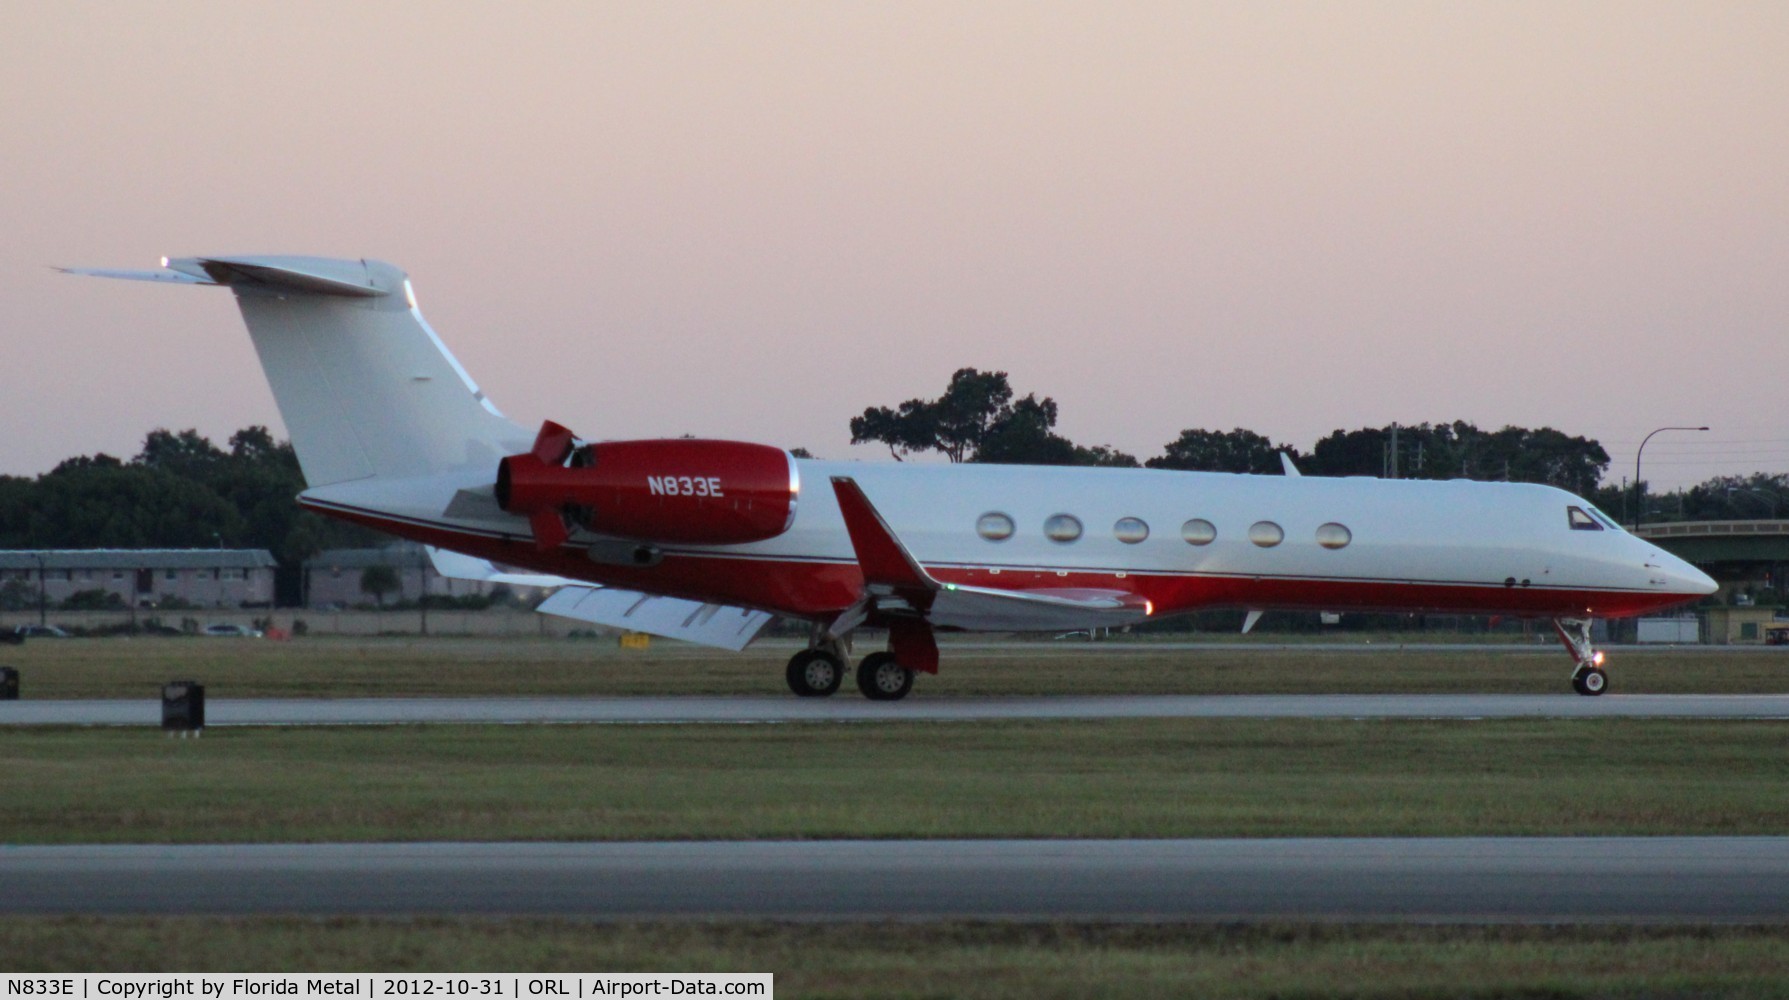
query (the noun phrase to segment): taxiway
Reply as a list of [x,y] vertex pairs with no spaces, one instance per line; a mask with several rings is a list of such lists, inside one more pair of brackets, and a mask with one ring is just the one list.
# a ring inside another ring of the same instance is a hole
[[1197,840],[1069,840],[331,844],[151,846],[19,846],[0,849],[0,913],[562,914],[593,918],[1267,920],[1490,922],[1763,922],[1789,918],[1789,838],[1785,837],[1594,837]]

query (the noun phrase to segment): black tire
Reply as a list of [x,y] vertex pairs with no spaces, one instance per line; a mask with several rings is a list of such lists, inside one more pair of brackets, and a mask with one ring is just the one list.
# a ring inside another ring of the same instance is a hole
[[914,672],[901,666],[889,652],[879,652],[868,655],[861,661],[857,671],[857,685],[867,699],[880,701],[891,701],[903,699],[911,690],[914,680]]
[[1574,691],[1581,695],[1586,695],[1589,693],[1584,686],[1583,676],[1583,672],[1579,671],[1574,673],[1571,678],[1571,685]]
[[831,653],[816,649],[809,649],[798,653],[789,661],[786,671],[786,681],[792,692],[801,697],[823,697],[833,695],[841,685],[845,669],[844,664]]
[[1606,673],[1599,668],[1594,667],[1582,673],[1576,684],[1580,693],[1587,696],[1599,696],[1607,691],[1608,681]]

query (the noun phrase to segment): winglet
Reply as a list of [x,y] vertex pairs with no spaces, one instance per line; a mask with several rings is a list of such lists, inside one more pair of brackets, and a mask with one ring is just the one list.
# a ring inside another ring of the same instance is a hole
[[1280,458],[1284,475],[1290,477],[1299,477],[1303,474],[1298,470],[1288,452],[1282,451],[1278,453]]
[[849,477],[832,477],[832,483],[845,524],[867,584],[887,586],[899,590],[938,591],[942,586],[924,570],[898,539],[855,481]]

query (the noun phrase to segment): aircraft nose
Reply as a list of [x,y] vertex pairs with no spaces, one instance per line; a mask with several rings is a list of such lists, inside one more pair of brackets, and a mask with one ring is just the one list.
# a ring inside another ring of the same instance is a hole
[[1719,585],[1707,574],[1680,558],[1665,552],[1656,552],[1648,562],[1656,567],[1668,580],[1667,587],[1673,592],[1703,596],[1714,593]]

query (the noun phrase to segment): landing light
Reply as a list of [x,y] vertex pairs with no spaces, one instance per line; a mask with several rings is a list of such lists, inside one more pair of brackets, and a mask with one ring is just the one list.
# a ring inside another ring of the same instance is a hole
[[170,260],[167,256],[162,256],[160,259],[160,266],[165,269],[169,266]]
[[1600,650],[1593,652],[1592,660],[1593,664],[1599,667],[1603,664],[1605,656],[1604,652]]
[[1147,598],[1145,601],[1145,612],[1146,616],[1153,616],[1153,602]]

